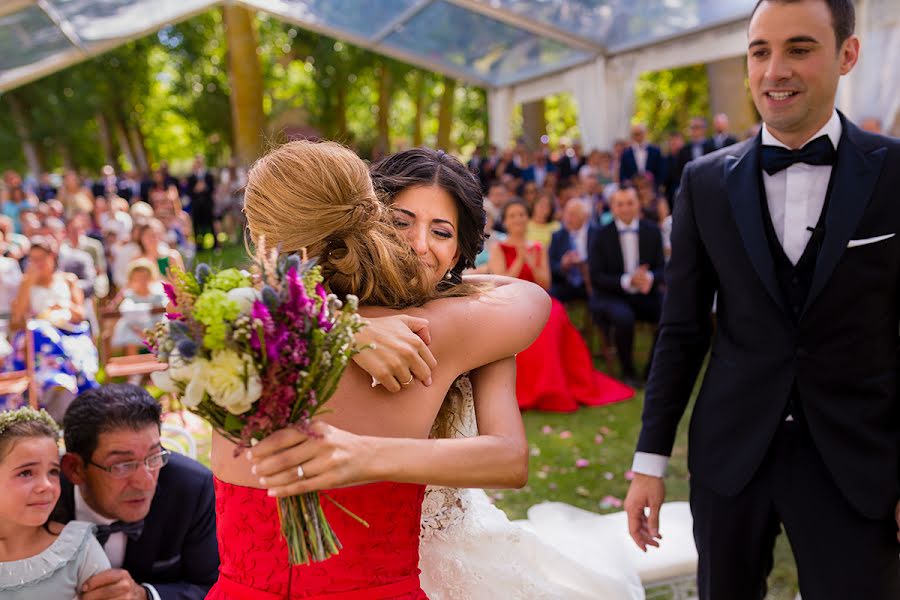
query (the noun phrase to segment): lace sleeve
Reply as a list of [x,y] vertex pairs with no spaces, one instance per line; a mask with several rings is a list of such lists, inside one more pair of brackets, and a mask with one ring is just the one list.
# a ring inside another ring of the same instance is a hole
[[[448,392],[432,430],[431,438],[456,438],[473,437],[478,435],[472,388],[468,375],[462,375],[454,383]],[[459,489],[437,486],[428,486],[422,506],[422,514],[420,538],[426,540],[436,535],[440,536],[443,531],[462,520],[468,508],[468,500],[466,495],[460,493]]]

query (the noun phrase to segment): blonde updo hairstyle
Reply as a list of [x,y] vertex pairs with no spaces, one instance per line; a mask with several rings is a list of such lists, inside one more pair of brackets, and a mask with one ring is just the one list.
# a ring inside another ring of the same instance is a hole
[[393,228],[391,211],[376,198],[367,166],[354,152],[335,142],[313,142],[303,140],[286,143],[272,150],[258,160],[249,171],[245,192],[244,209],[251,238],[256,243],[263,236],[268,247],[279,247],[281,252],[297,252],[305,248],[310,256],[317,257],[330,290],[339,296],[355,294],[362,304],[401,308],[422,304],[436,295],[421,264],[410,244]]

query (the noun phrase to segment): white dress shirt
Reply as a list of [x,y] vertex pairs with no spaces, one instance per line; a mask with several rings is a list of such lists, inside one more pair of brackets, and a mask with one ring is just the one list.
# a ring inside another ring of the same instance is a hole
[[[790,261],[794,264],[800,259],[813,233],[805,228],[816,226],[823,210],[832,169],[831,165],[818,166],[801,163],[797,163],[771,176],[763,170],[763,180],[769,212],[776,235]],[[636,452],[632,467],[633,472],[659,477],[665,476],[669,457],[650,453]],[[838,114],[835,110],[830,120],[801,146],[823,135],[827,135],[836,150],[842,134],[842,126]],[[773,136],[764,123],[762,130],[762,144],[790,148]]]
[[580,261],[586,261],[588,256],[588,235],[589,223],[586,222],[580,229],[573,231],[569,230],[568,232],[573,242],[574,248],[578,255]]
[[[111,533],[103,548],[113,569],[121,569],[124,562],[128,538],[124,532]],[[74,486],[75,519],[100,525],[111,525],[115,520],[104,517],[92,509],[84,499],[79,486]],[[158,592],[151,584],[140,584],[149,592],[151,600],[161,600]]]
[[644,174],[646,170],[646,166],[648,155],[648,150],[646,145],[632,144],[631,148],[632,148],[637,168],[637,172],[640,174]]
[[[639,220],[635,219],[628,225],[619,219],[615,219],[615,223],[619,236],[619,243],[622,252],[624,271],[620,279],[620,286],[626,293],[633,294],[639,293],[639,289],[631,285],[631,279],[640,264],[639,243]],[[653,276],[653,272],[648,273],[652,283]]]

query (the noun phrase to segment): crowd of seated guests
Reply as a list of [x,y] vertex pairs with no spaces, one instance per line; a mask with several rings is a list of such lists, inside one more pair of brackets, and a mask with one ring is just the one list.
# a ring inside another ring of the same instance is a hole
[[[711,132],[704,117],[691,118],[687,139],[682,132],[670,132],[665,149],[650,142],[645,124],[637,123],[631,127],[629,140],[616,140],[611,150],[591,149],[586,155],[579,143],[561,144],[554,151],[545,145],[536,150],[528,149],[523,142],[502,150],[493,145],[477,150],[467,165],[480,180],[486,199],[490,237],[476,264],[477,272],[526,272],[561,302],[586,301],[595,323],[615,347],[623,379],[634,386],[642,383],[632,356],[635,322],[646,321],[656,328],[664,286],[662,266],[669,256],[672,211],[684,166],[690,161],[737,142],[737,137],[730,133],[727,115],[715,115]],[[501,238],[508,232],[508,206],[513,205],[512,218],[526,217],[525,244]],[[548,277],[543,278],[544,265],[549,266]]]
[[[242,239],[241,192],[245,174],[232,165],[215,176],[198,158],[191,173],[182,182],[170,175],[165,163],[143,178],[131,173],[118,174],[111,166],[104,167],[97,178],[89,181],[70,169],[57,178],[43,174],[36,180],[25,181],[16,171],[5,171],[0,189],[0,372],[26,370],[26,339],[33,341],[36,386],[40,403],[59,418],[76,394],[95,387],[99,364],[98,347],[129,355],[143,351],[141,331],[161,318],[166,299],[161,286],[170,267],[189,267],[197,250],[193,226],[198,225],[218,243],[218,238]],[[19,403],[20,398],[0,398],[0,407]],[[104,316],[120,320],[104,332]]]

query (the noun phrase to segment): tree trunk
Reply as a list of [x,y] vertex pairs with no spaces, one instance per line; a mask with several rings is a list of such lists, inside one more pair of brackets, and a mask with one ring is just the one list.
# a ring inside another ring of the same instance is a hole
[[412,142],[413,147],[419,147],[423,145],[423,126],[424,114],[426,107],[426,83],[427,75],[424,71],[418,70],[413,88],[413,95],[415,110],[413,123]]
[[239,165],[248,166],[262,154],[265,119],[263,108],[263,75],[257,50],[258,44],[253,12],[241,6],[226,4],[223,9],[228,51],[229,80],[231,89],[230,97],[234,145],[234,155]]
[[377,136],[375,145],[375,149],[380,152],[381,157],[390,153],[389,129],[389,120],[393,91],[393,74],[390,68],[383,62],[379,61],[380,70],[377,125]]
[[150,175],[150,163],[147,159],[147,149],[144,145],[144,137],[141,133],[141,127],[139,123],[134,123],[128,129],[128,139],[131,143],[131,149],[134,153],[134,158],[138,161],[135,167],[144,175]]
[[113,144],[113,139],[111,135],[109,124],[105,114],[99,110],[96,115],[99,136],[104,158],[104,163],[112,166],[115,162]]
[[29,172],[37,178],[43,171],[42,165],[38,149],[31,138],[31,127],[25,110],[19,97],[13,92],[8,92],[5,96],[10,107],[12,119],[18,136],[21,142],[23,152]]
[[437,148],[449,152],[453,149],[450,146],[450,137],[453,120],[454,98],[456,86],[456,80],[444,77],[444,89],[440,100],[438,118]]
[[78,170],[78,165],[74,158],[74,154],[68,140],[64,139],[59,139],[57,142],[64,169],[69,170]]
[[347,97],[346,86],[339,85],[334,88],[335,100],[334,129],[334,139],[348,145],[352,141],[348,139],[348,131],[346,110],[347,106]]
[[131,147],[123,120],[120,118],[115,118],[115,134],[121,151],[128,166],[128,170],[132,170],[137,168],[137,164],[134,152]]

